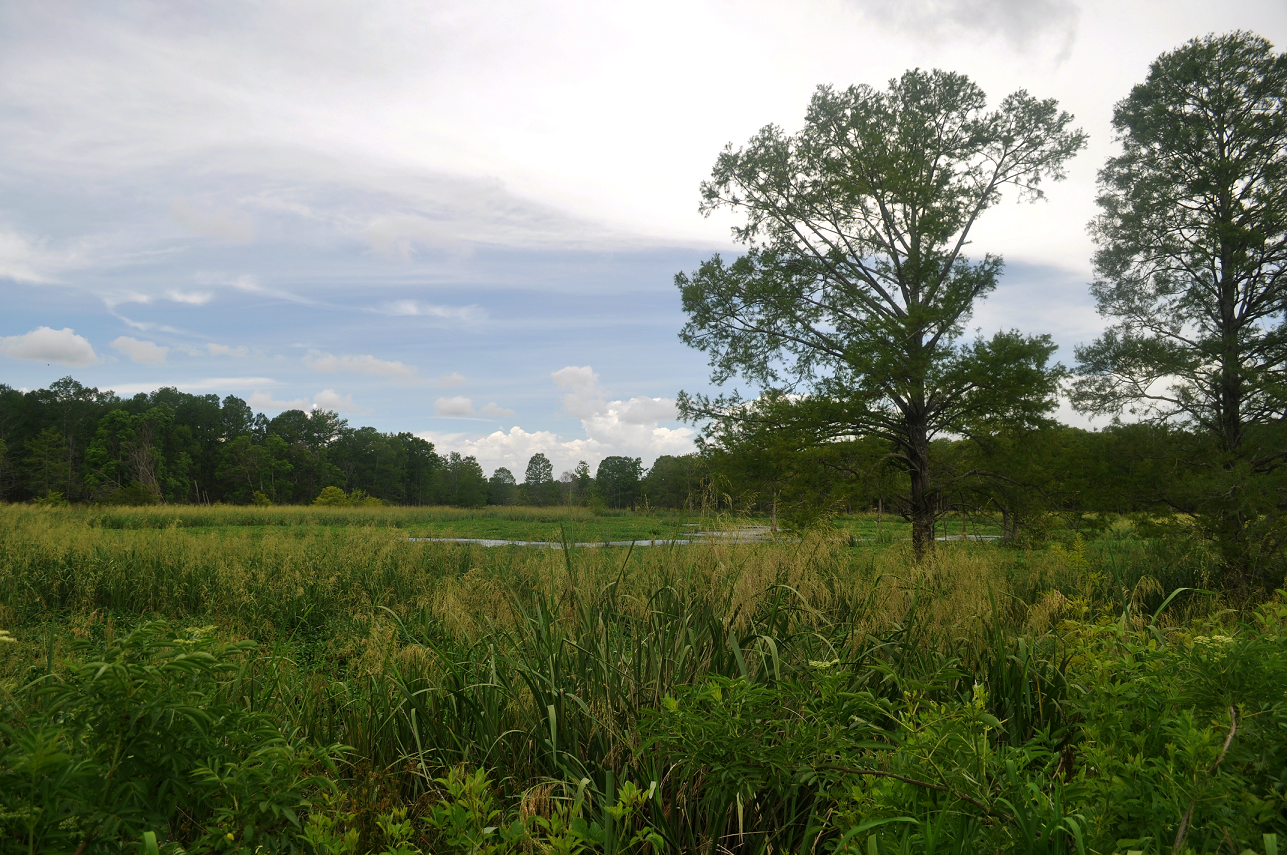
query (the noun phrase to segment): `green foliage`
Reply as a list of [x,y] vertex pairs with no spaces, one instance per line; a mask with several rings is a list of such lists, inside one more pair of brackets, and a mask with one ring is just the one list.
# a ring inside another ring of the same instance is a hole
[[633,507],[639,496],[643,471],[641,459],[618,456],[607,456],[599,463],[594,480],[595,489],[600,497],[609,508],[620,508]]
[[518,492],[514,476],[507,467],[498,467],[488,481],[487,503],[491,505],[511,505],[516,501]]
[[470,773],[461,765],[450,769],[446,775],[435,780],[444,789],[444,798],[433,806],[428,822],[438,842],[436,851],[474,855],[497,855],[518,850],[518,845],[527,838],[527,830],[521,821],[516,820],[507,826],[501,821],[501,810],[497,807],[490,780],[483,768]]
[[217,642],[207,631],[176,631],[166,622],[152,622],[99,646],[88,642],[77,645],[81,658],[30,687],[35,704],[23,719],[0,725],[0,814],[4,837],[19,841],[28,851],[97,851],[115,841],[136,840],[145,832],[157,832],[174,841],[225,851],[256,851],[256,847],[289,848],[313,791],[325,781],[309,774],[310,767],[329,765],[337,748],[316,746],[283,734],[270,718],[222,699],[221,682],[240,673],[253,644]]
[[[267,508],[101,510],[91,528],[84,511],[0,508],[0,605],[18,643],[0,642],[0,699],[9,728],[0,740],[1,847],[71,852],[100,827],[87,852],[134,846],[153,831],[159,851],[480,852],[832,851],[837,852],[1147,852],[1168,853],[1187,813],[1185,847],[1211,852],[1228,831],[1237,852],[1283,830],[1285,608],[1279,599],[1240,616],[1209,595],[1163,588],[1159,555],[1110,526],[1102,537],[1053,531],[1049,549],[946,544],[930,565],[911,563],[907,545],[854,544],[813,533],[792,541],[635,550],[489,550],[405,541],[399,529],[415,514],[465,514],[451,509]],[[174,616],[171,629],[116,633],[153,611]],[[236,514],[254,533],[211,533],[200,526]],[[267,521],[294,517],[339,522],[316,529]],[[215,639],[255,635],[273,654]],[[172,628],[198,622],[220,624],[218,635]],[[352,746],[343,764],[330,763],[336,742]],[[1234,706],[1239,728],[1220,760]],[[539,511],[562,520],[586,510]]]
[[1279,424],[1287,400],[1280,375],[1287,348],[1283,324],[1287,279],[1287,57],[1265,40],[1244,31],[1195,39],[1156,58],[1143,82],[1114,107],[1113,122],[1123,153],[1108,160],[1099,177],[1099,215],[1090,228],[1096,243],[1094,293],[1100,313],[1113,323],[1095,343],[1077,349],[1081,375],[1073,387],[1073,403],[1084,412],[1116,415],[1125,411],[1148,420],[1178,424],[1193,430],[1197,439],[1183,457],[1192,470],[1165,487],[1170,506],[1200,515],[1206,532],[1219,546],[1232,584],[1264,581],[1267,567],[1284,542],[1279,517],[1280,467],[1285,446]]
[[1114,848],[1164,852],[1176,841],[1180,822],[1188,816],[1186,843],[1196,851],[1213,851],[1229,839],[1239,847],[1256,846],[1263,833],[1287,834],[1287,656],[1287,607],[1279,600],[1256,611],[1253,623],[1234,631],[1216,622],[1163,633],[1150,623],[1143,631],[1129,631],[1124,621],[1085,630],[1073,644],[1071,678],[1080,687],[1070,711],[1083,721],[1076,762],[1086,783],[1092,847],[1102,852]]
[[[932,548],[937,494],[930,476],[929,443],[937,434],[993,429],[999,424],[1029,424],[1053,410],[1060,371],[1048,365],[1055,346],[1049,337],[1006,332],[968,344],[959,341],[975,304],[994,289],[1003,265],[996,255],[972,262],[962,253],[977,219],[1010,185],[1023,197],[1040,197],[1042,181],[1062,179],[1064,163],[1085,145],[1085,136],[1055,104],[1017,91],[988,112],[983,91],[959,73],[913,70],[890,82],[888,89],[819,87],[810,102],[803,129],[794,136],[767,125],[744,148],[724,150],[702,190],[704,212],[726,207],[745,217],[733,234],[749,250],[730,264],[715,255],[691,275],[676,276],[688,320],[680,340],[709,354],[716,384],[741,376],[778,396],[775,409],[813,434],[812,445],[843,437],[877,435],[894,446],[894,461],[910,476],[906,502],[918,556]],[[680,411],[686,418],[739,423],[747,405],[737,394],[712,400],[680,394]]]
[[560,485],[554,480],[552,464],[543,453],[538,452],[530,458],[525,471],[525,478],[520,490],[520,495],[525,503],[540,506],[558,504],[561,497]]
[[[312,502],[313,506],[326,507],[380,507],[384,504],[380,499],[367,495],[362,489],[356,489],[348,494],[338,487],[330,486],[324,488]],[[262,502],[257,500],[251,503],[262,506],[271,505],[272,501]],[[256,496],[263,495],[257,492]]]

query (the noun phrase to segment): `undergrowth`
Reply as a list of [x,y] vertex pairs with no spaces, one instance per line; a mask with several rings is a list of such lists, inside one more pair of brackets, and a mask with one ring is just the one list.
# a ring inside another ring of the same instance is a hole
[[1280,597],[1232,602],[1199,587],[1202,559],[1158,570],[1156,546],[1123,538],[1071,539],[1038,551],[979,544],[944,545],[934,560],[916,566],[900,543],[854,547],[819,534],[790,542],[642,550],[524,551],[409,543],[371,526],[248,536],[160,527],[112,536],[58,511],[0,509],[0,722],[0,846],[4,851],[485,852],[1273,852],[1287,827],[1287,607]]

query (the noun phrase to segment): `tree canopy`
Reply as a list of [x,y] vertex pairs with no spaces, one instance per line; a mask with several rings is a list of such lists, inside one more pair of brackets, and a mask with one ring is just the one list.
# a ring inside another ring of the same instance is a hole
[[[961,341],[975,303],[995,288],[1003,260],[991,253],[974,262],[964,252],[972,227],[1008,186],[1027,199],[1041,197],[1043,182],[1063,178],[1065,163],[1086,141],[1055,102],[1016,92],[988,111],[983,91],[960,73],[912,70],[880,90],[867,86],[817,89],[798,134],[767,125],[741,149],[730,146],[718,157],[711,178],[701,186],[703,212],[726,208],[743,216],[733,235],[748,251],[729,264],[717,254],[692,273],[675,277],[688,318],[680,340],[709,354],[713,381],[723,384],[739,376],[775,394],[775,417],[809,424],[818,442],[854,435],[878,435],[889,441],[893,460],[910,476],[902,511],[912,519],[914,545],[919,555],[932,546],[935,493],[929,469],[929,444],[936,435],[989,428],[999,422],[1031,422],[1053,409],[1058,373],[1048,363],[1055,346],[1048,337],[1004,332],[989,340]],[[682,414],[719,423],[745,421],[746,403],[737,392],[716,398],[680,394]]]
[[1218,475],[1207,490],[1175,491],[1168,498],[1179,509],[1198,513],[1224,545],[1226,563],[1241,573],[1252,560],[1249,540],[1275,512],[1277,500],[1255,482],[1279,467],[1287,451],[1275,427],[1287,414],[1287,328],[1287,96],[1287,58],[1259,36],[1236,32],[1196,39],[1154,60],[1145,79],[1115,106],[1112,122],[1122,153],[1109,159],[1099,175],[1099,214],[1090,226],[1096,245],[1092,291],[1100,313],[1113,323],[1098,340],[1077,350],[1080,371],[1072,398],[1082,412],[1115,415],[1125,412],[1146,420],[1189,426],[1209,441],[1186,455]]

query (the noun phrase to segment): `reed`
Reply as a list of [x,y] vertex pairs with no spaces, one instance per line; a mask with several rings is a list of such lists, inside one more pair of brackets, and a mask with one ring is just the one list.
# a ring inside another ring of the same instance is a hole
[[[499,803],[548,830],[570,803],[557,794],[574,781],[589,793],[586,814],[606,823],[620,784],[658,785],[632,814],[675,850],[797,851],[844,836],[836,823],[847,803],[841,774],[799,764],[802,743],[816,756],[860,758],[917,781],[932,777],[946,790],[862,788],[863,799],[903,799],[918,824],[933,810],[973,816],[982,825],[961,840],[1012,841],[1012,828],[972,805],[1015,816],[995,800],[1008,793],[1003,756],[1049,796],[1057,754],[1072,743],[1078,698],[1068,687],[1079,662],[1061,636],[1112,618],[1130,632],[1181,630],[1226,605],[1206,596],[1177,596],[1155,617],[1150,613],[1176,590],[1177,569],[1158,572],[1153,545],[1115,536],[1087,542],[1076,536],[1039,551],[974,543],[944,543],[932,560],[916,564],[905,543],[855,542],[828,529],[774,542],[637,548],[549,550],[409,542],[405,527],[463,512],[443,509],[152,509],[115,511],[0,506],[0,624],[18,643],[0,645],[0,687],[17,707],[34,671],[58,672],[75,639],[104,639],[158,617],[176,626],[211,625],[222,639],[255,641],[260,652],[219,688],[219,701],[265,715],[308,745],[348,745],[338,776],[364,847],[378,841],[381,814],[405,807],[417,822],[444,798],[444,774],[461,766],[492,770]],[[762,758],[737,781],[710,778],[733,757]],[[572,527],[582,510],[506,511]],[[939,748],[923,748],[926,732],[947,733]],[[715,713],[710,692],[722,685],[724,713]],[[1185,581],[1203,572],[1197,559],[1187,565]]]

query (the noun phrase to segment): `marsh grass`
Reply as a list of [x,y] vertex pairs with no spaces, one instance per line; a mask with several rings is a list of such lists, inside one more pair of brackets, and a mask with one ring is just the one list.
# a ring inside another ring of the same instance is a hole
[[[830,821],[810,812],[840,810],[827,778],[789,765],[798,757],[779,727],[755,737],[768,767],[788,764],[786,778],[743,770],[760,788],[709,779],[724,753],[683,779],[673,758],[686,724],[666,713],[672,703],[711,704],[704,687],[722,685],[757,722],[760,707],[803,721],[847,721],[855,698],[870,698],[871,739],[888,740],[903,727],[989,732],[981,715],[1006,724],[990,741],[1014,751],[1024,775],[1043,775],[1070,743],[1069,654],[1060,641],[1069,628],[1115,619],[1131,632],[1164,631],[1215,615],[1227,603],[1203,594],[1168,598],[1182,582],[1200,581],[1206,557],[1193,545],[1159,547],[1118,531],[1093,541],[1074,535],[1040,550],[1008,549],[992,543],[942,543],[932,560],[916,564],[906,542],[856,542],[830,528],[772,542],[567,551],[408,542],[410,527],[475,520],[468,512],[440,509],[131,509],[109,512],[0,505],[0,624],[18,643],[0,645],[0,686],[12,701],[35,675],[60,671],[73,639],[99,640],[158,617],[179,626],[213,625],[222,638],[255,640],[260,651],[221,692],[220,699],[269,716],[314,745],[347,744],[342,791],[365,846],[377,838],[379,815],[402,805],[421,818],[443,795],[437,779],[457,766],[495,770],[501,802],[554,823],[567,782],[586,782],[602,819],[617,782],[658,782],[647,820],[675,851],[805,849]],[[1009,786],[987,751],[970,761],[985,770],[948,788],[988,804]],[[580,510],[504,510],[501,518],[557,526],[561,537],[590,518]],[[975,810],[957,797],[907,792],[918,810]],[[932,752],[899,760],[912,778],[935,775]]]

